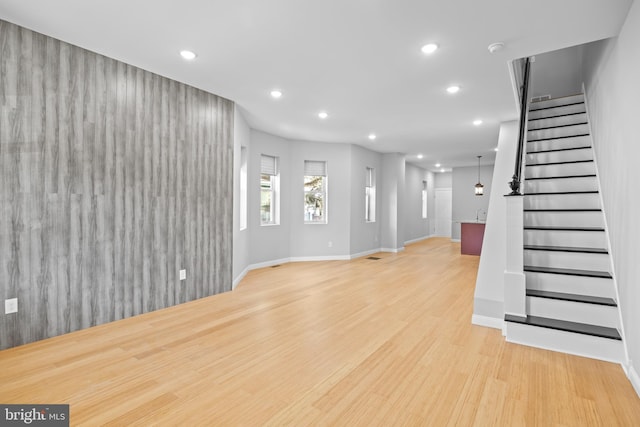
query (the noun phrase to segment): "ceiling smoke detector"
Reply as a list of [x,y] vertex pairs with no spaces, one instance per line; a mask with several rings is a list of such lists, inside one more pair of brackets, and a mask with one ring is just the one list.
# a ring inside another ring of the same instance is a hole
[[498,43],[493,43],[488,46],[488,49],[490,53],[494,53],[503,49],[505,45],[501,42],[496,42]]

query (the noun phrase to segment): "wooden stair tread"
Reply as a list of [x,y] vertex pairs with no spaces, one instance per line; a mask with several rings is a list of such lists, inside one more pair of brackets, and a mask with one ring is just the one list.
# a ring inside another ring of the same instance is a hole
[[532,297],[544,298],[558,300],[584,303],[617,307],[615,300],[611,298],[594,296],[573,294],[558,292],[538,290],[531,289],[527,289],[526,295]]
[[613,328],[568,321],[547,318],[535,316],[529,316],[523,317],[506,314],[505,317],[505,321],[540,327],[588,335],[616,340],[620,340],[622,339],[617,329]]
[[578,150],[591,149],[591,146],[578,146],[580,147],[575,147],[556,149],[547,150],[533,151],[529,151],[525,154],[537,154],[546,153],[561,152]]
[[599,232],[603,232],[606,230],[601,227],[584,227],[562,226],[532,226],[534,225],[529,226],[525,225],[524,228],[526,230],[532,230],[555,231],[580,231]]
[[586,190],[582,191],[571,191],[549,192],[543,192],[525,193],[524,196],[528,196],[549,195],[558,195],[579,194],[598,194],[598,190]]
[[559,176],[537,177],[526,178],[525,181],[528,180],[533,180],[554,179],[562,179],[583,178],[587,178],[596,177],[596,174],[585,174],[581,175],[573,175]]
[[[529,108],[529,112],[541,111],[550,109],[570,106],[584,104],[584,101],[579,101],[581,102],[577,102],[566,104],[564,104],[547,107],[533,109]],[[552,101],[550,100],[546,100],[544,101],[540,101],[538,102]]]
[[559,136],[548,138],[544,138],[532,140],[527,140],[528,143],[533,142],[544,141],[560,139],[573,138],[588,136],[590,135],[588,134],[575,134],[577,135]]
[[534,266],[524,265],[524,271],[542,273],[555,274],[576,276],[589,277],[606,278],[608,279],[613,278],[609,272],[603,271],[583,270],[562,268],[550,267]]
[[584,253],[603,254],[608,254],[608,250],[603,248],[597,248],[575,247],[555,246],[533,245],[524,245],[524,250],[537,250],[541,251],[564,252]]
[[590,159],[586,160],[581,160],[563,161],[557,162],[537,163],[527,164],[524,166],[528,167],[543,166],[556,165],[567,164],[586,163],[593,162],[593,159]]

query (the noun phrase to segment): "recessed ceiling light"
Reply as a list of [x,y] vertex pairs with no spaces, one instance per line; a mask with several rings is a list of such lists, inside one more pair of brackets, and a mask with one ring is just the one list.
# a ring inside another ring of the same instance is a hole
[[499,150],[498,147],[494,148],[495,153],[496,152],[500,151]]
[[430,54],[434,52],[438,49],[438,45],[434,43],[430,43],[425,45],[421,48],[421,51],[426,54]]
[[488,46],[488,49],[490,53],[494,53],[503,49],[504,47],[504,43],[500,42],[495,42],[497,43],[493,43]]
[[196,58],[197,56],[194,52],[187,50],[182,50],[180,53],[181,56],[186,60],[192,60]]
[[444,173],[445,171],[445,169],[443,168],[439,170],[441,171],[439,172]]
[[375,140],[377,136],[374,134],[372,133],[368,135],[368,139],[371,140]]
[[478,126],[482,124],[483,122],[482,120],[478,119],[473,121],[473,125]]
[[282,92],[279,90],[272,90],[270,93],[270,94],[273,98],[277,99],[281,97],[282,97]]
[[418,154],[417,157],[418,159],[422,159],[423,157],[423,155],[422,154]]
[[328,113],[324,111],[322,111],[318,113],[318,117],[322,119],[326,119],[328,117]]
[[438,168],[442,165],[439,163],[438,163],[434,165],[436,166],[434,167]]
[[453,94],[457,93],[460,89],[460,87],[455,85],[454,85],[452,86],[451,86],[446,89],[448,93]]

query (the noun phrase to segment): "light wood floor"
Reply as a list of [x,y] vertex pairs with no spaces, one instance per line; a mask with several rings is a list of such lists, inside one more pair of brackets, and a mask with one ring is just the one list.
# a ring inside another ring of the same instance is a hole
[[382,259],[289,264],[250,272],[235,291],[37,343],[0,352],[0,403],[70,403],[72,425],[128,425],[232,426],[288,425],[395,426],[538,425],[543,426],[640,425],[640,401],[619,365],[506,343],[498,330],[470,325],[478,257],[459,255],[459,246],[441,238],[411,245],[401,254],[378,254]]

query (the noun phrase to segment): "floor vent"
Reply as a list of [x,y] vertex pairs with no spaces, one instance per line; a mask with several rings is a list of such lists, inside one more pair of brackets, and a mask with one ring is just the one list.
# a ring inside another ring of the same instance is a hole
[[282,266],[280,265],[275,265],[271,266],[271,268],[276,268]]
[[372,257],[368,257],[365,259],[372,260],[379,260],[382,258],[376,257],[370,256]]

